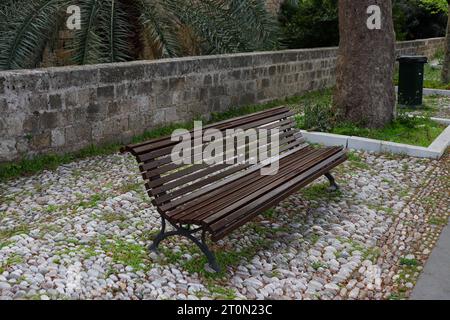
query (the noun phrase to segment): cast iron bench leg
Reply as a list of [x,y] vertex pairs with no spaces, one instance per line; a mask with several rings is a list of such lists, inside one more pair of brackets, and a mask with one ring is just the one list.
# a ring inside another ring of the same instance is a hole
[[327,172],[329,173],[325,173],[325,177],[329,180],[330,184],[330,191],[335,191],[339,190],[339,187],[336,182],[334,178],[331,174],[331,173]]
[[201,230],[201,228],[199,228],[192,230],[172,224],[176,230],[167,232],[165,231],[166,227],[166,221],[164,217],[161,217],[162,221],[161,226],[161,231],[156,237],[153,242],[149,247],[149,250],[157,253],[160,242],[167,238],[171,236],[178,235],[183,236],[189,239],[197,245],[206,257],[211,268],[216,272],[220,272],[221,270],[217,262],[216,258],[214,254],[205,243],[205,232],[203,231],[201,241],[192,235]]

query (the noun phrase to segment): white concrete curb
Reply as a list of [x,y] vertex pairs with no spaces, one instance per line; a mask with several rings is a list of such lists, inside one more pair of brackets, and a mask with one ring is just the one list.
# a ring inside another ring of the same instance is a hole
[[[423,94],[424,96],[433,95],[439,95],[450,96],[450,90],[440,89],[423,88]],[[395,92],[398,93],[398,86],[395,86]]]
[[443,118],[439,118],[431,117],[430,119],[436,122],[446,125],[450,125],[450,119]]
[[423,95],[439,95],[450,96],[450,90],[438,89],[432,89],[424,88],[423,91]]
[[[321,144],[327,146],[343,146],[352,149],[380,153],[386,153],[401,154],[421,158],[440,159],[449,145],[450,147],[450,124],[435,140],[428,148],[392,142],[365,138],[317,132],[309,132],[301,129],[301,131],[306,140],[311,143]],[[450,121],[449,119],[441,119],[443,120]]]

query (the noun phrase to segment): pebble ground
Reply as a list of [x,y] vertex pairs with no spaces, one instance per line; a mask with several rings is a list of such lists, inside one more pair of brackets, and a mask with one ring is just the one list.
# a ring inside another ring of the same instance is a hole
[[328,193],[326,179],[319,180],[213,246],[224,271],[218,275],[205,272],[205,259],[191,243],[182,238],[172,238],[162,243],[160,256],[145,250],[159,229],[159,216],[147,197],[134,160],[130,157],[116,154],[74,162],[40,174],[0,183],[0,299],[303,299],[404,299],[408,297],[422,268],[450,214],[450,158],[448,154],[439,161],[355,152],[351,152],[349,161],[337,168],[335,175],[342,188],[339,192]]

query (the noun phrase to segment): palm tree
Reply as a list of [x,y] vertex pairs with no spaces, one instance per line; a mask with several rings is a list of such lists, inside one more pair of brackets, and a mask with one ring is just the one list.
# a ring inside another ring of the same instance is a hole
[[70,44],[72,61],[77,64],[87,64],[128,61],[138,59],[145,47],[152,52],[146,55],[156,58],[181,56],[192,54],[210,54],[227,53],[273,49],[277,47],[277,27],[275,19],[265,10],[265,0],[3,0],[0,6],[0,70],[31,68],[39,65],[46,47],[53,44],[57,38],[58,32],[64,28],[67,17],[66,10],[69,5],[78,5],[81,10],[81,29],[74,32],[73,39]]

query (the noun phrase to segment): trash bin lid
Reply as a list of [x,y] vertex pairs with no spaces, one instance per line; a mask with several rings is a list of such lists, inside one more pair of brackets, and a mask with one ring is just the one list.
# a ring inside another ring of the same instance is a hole
[[401,57],[397,58],[397,61],[405,63],[426,63],[428,62],[428,58],[425,56],[399,56]]

